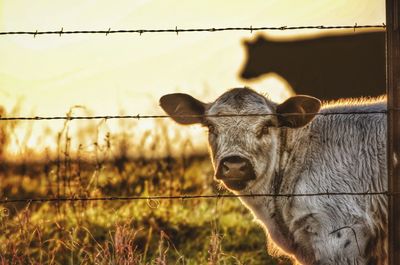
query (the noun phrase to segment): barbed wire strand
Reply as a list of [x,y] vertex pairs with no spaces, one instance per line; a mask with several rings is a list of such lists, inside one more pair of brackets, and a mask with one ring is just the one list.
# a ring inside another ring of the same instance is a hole
[[143,115],[139,114],[135,115],[115,115],[93,116],[45,116],[23,117],[0,117],[0,121],[27,120],[82,120],[105,119],[105,120],[112,119],[152,119],[175,118],[208,118],[237,117],[246,117],[269,116],[293,116],[316,115],[322,116],[339,115],[349,115],[354,114],[358,115],[377,114],[385,114],[387,113],[386,109],[381,111],[365,111],[343,112],[330,112],[306,113],[293,113],[281,114],[273,113],[251,114],[229,114],[207,115]]
[[136,196],[114,197],[67,197],[45,198],[9,198],[1,199],[0,204],[14,203],[25,202],[25,203],[34,202],[42,203],[47,202],[64,202],[87,201],[123,201],[146,200],[169,200],[173,199],[178,200],[201,199],[226,198],[260,197],[287,197],[285,198],[295,197],[335,196],[374,196],[379,195],[392,196],[400,194],[400,193],[388,192],[389,191],[369,192],[371,191],[363,192],[328,192],[310,193],[287,193],[275,194],[271,193],[243,194],[221,194],[199,195],[186,195],[164,196]]
[[215,28],[217,27],[207,28],[180,28],[176,27],[172,29],[124,29],[112,30],[110,27],[106,30],[64,30],[64,26],[60,30],[48,31],[41,31],[37,30],[33,31],[6,31],[0,32],[0,35],[32,35],[35,37],[38,35],[56,35],[63,36],[61,35],[82,34],[103,34],[108,37],[110,34],[133,33],[141,35],[145,33],[175,33],[179,36],[179,33],[192,32],[210,32],[233,31],[248,31],[252,33],[256,31],[274,30],[278,30],[282,31],[287,30],[297,30],[312,29],[323,30],[346,29],[353,29],[354,31],[357,29],[386,28],[385,23],[372,25],[359,25],[356,23],[353,25],[319,25],[297,26],[284,26],[274,27],[270,26],[254,27],[253,26],[247,27],[223,27]]

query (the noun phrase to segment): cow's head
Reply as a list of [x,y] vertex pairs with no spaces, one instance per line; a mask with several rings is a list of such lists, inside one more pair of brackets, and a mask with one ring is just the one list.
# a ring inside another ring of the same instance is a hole
[[[225,93],[212,103],[206,104],[186,94],[175,93],[163,96],[160,100],[161,107],[177,122],[181,124],[192,124],[199,123],[209,128],[209,143],[211,147],[212,156],[216,179],[222,181],[227,188],[236,191],[241,191],[263,181],[263,177],[273,174],[279,151],[280,131],[282,127],[299,128],[310,122],[320,107],[320,100],[307,96],[295,96],[278,105],[259,94],[247,88],[235,88]],[[280,114],[278,115],[252,115],[253,114]],[[291,113],[299,113],[302,115],[287,115]],[[232,116],[238,114],[248,115],[250,116]]]
[[276,44],[276,42],[270,40],[261,35],[260,35],[254,40],[247,40],[243,41],[243,45],[245,49],[246,54],[246,58],[241,70],[239,74],[241,78],[246,79],[250,79],[257,78],[262,75],[273,72],[280,74],[281,64],[286,64],[282,67],[287,67],[287,64],[285,59],[285,53],[281,52],[282,47]]

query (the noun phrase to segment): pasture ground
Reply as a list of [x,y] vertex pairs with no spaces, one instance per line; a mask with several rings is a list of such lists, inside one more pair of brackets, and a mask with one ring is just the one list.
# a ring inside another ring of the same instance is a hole
[[[148,201],[144,200],[132,201],[100,201],[65,203],[16,203],[0,205],[0,264],[272,264],[289,264],[288,261],[271,257],[267,254],[265,236],[261,227],[256,223],[248,210],[235,198],[215,199],[172,200]],[[66,196],[92,197],[115,196],[201,194],[224,193],[212,179],[212,167],[207,154],[179,158],[135,159],[118,158],[108,161],[89,162],[64,156],[60,159],[33,163],[25,162],[12,163],[3,161],[0,170],[0,189],[2,198],[28,198]]]

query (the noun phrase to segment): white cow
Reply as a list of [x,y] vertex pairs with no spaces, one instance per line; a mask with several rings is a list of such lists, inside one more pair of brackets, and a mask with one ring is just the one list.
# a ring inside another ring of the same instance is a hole
[[[267,193],[271,194],[342,192],[382,192],[387,190],[386,167],[386,116],[382,113],[387,109],[383,97],[372,100],[341,101],[321,106],[319,99],[307,96],[295,96],[280,104],[273,103],[265,97],[247,88],[236,88],[225,93],[212,103],[206,104],[186,94],[171,94],[163,96],[160,100],[161,107],[179,123],[184,124],[200,123],[209,128],[209,140],[216,179],[223,182],[226,187],[236,194]],[[267,233],[278,248],[302,264],[357,264],[362,265],[387,264],[387,195],[354,195],[289,197],[241,197],[241,201],[248,207],[265,228]],[[239,114],[261,114],[274,114],[275,115],[251,116],[228,116]],[[342,112],[362,112],[359,114],[339,114]],[[290,113],[300,113],[303,115],[286,115]],[[317,112],[330,115],[315,115]],[[200,117],[195,115],[206,115],[209,117]]]

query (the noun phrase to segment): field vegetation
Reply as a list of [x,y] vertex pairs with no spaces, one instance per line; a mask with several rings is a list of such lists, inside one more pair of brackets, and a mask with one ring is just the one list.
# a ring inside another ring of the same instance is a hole
[[[287,260],[270,257],[266,251],[266,239],[261,226],[256,223],[248,210],[235,198],[169,200],[124,200],[53,202],[24,202],[0,204],[0,264],[198,264],[289,264]],[[0,199],[29,198],[58,198],[62,197],[79,198],[135,196],[213,194],[226,192],[213,181],[213,170],[207,154],[203,151],[182,152],[178,155],[171,150],[173,145],[184,148],[191,144],[186,140],[179,143],[167,135],[167,122],[157,122],[158,130],[149,130],[137,135],[137,123],[126,124],[119,122],[123,133],[111,133],[105,125],[106,121],[86,122],[87,126],[73,132],[72,121],[65,121],[61,129],[52,135],[56,146],[54,150],[43,148],[46,152],[38,154],[31,150],[23,149],[30,136],[18,141],[22,149],[18,155],[7,156],[7,148],[18,136],[15,131],[29,128],[29,122],[1,122],[0,133]],[[37,146],[43,144],[38,140]]]

